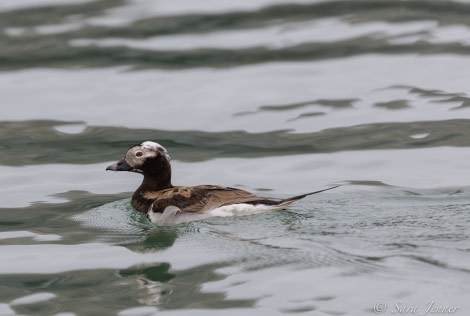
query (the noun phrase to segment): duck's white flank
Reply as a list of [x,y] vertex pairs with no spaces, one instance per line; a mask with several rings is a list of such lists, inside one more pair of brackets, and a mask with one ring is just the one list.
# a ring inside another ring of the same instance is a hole
[[148,219],[153,223],[160,225],[173,225],[181,223],[213,217],[245,216],[283,209],[286,205],[267,205],[263,204],[255,205],[244,203],[240,203],[219,207],[203,213],[197,212],[187,212],[181,213],[179,208],[172,206],[166,208],[163,213],[153,212],[152,208],[151,206],[147,215]]
[[242,216],[262,213],[270,211],[279,210],[283,208],[282,206],[274,205],[270,205],[260,204],[256,205],[244,203],[240,203],[238,204],[233,204],[219,207],[214,209],[207,212],[211,216],[227,217],[230,216]]

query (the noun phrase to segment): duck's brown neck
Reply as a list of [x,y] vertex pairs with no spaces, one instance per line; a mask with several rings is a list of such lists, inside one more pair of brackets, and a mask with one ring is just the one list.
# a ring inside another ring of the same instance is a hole
[[159,191],[173,187],[170,177],[156,177],[144,176],[143,182],[139,187],[134,193],[132,197],[132,204],[135,209],[141,212],[147,212],[152,204],[155,200],[155,193]]
[[139,211],[144,212],[148,212],[149,208],[158,196],[157,192],[172,187],[171,180],[171,166],[167,158],[160,155],[150,159],[147,159],[144,164],[140,168],[144,177],[142,183],[132,196],[132,205]]
[[171,177],[170,175],[166,176],[156,176],[158,177],[144,175],[144,178],[138,190],[151,191],[157,191],[173,187],[171,183]]

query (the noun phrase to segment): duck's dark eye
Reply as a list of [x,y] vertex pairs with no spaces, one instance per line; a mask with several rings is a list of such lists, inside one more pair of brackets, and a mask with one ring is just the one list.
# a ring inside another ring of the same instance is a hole
[[138,153],[137,151],[136,155],[135,153],[136,157],[142,157],[143,155],[143,153],[139,151]]

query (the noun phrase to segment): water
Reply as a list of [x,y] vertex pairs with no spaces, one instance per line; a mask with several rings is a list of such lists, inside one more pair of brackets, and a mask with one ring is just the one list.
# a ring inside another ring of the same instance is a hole
[[[466,171],[470,169],[470,103],[468,81],[470,34],[469,1],[342,1],[296,0],[216,1],[2,0],[0,4],[0,202],[0,315],[225,315],[449,315],[468,315],[470,287],[470,182]],[[168,227],[153,226],[130,207],[130,196],[142,179],[136,174],[104,172],[106,166],[123,156],[128,146],[146,140],[158,141],[168,149],[172,160],[175,185],[217,184],[233,186],[272,197],[285,197],[341,184],[340,188],[301,200],[285,211],[234,218],[215,218]]]

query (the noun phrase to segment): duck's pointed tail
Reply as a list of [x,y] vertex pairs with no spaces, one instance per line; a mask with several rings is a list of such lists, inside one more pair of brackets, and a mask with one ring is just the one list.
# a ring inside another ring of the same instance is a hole
[[335,186],[317,191],[312,192],[300,195],[299,195],[282,200],[277,204],[280,206],[286,206],[299,200],[307,196],[319,193],[326,191],[331,190],[340,186],[341,185],[337,185]]

